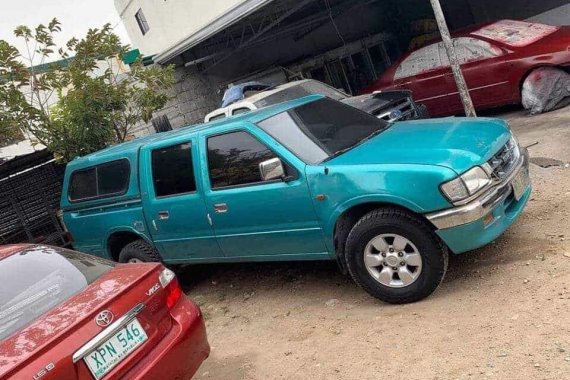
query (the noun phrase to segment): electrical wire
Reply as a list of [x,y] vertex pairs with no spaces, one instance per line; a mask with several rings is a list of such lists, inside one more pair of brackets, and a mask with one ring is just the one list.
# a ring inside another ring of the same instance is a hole
[[338,36],[342,42],[344,46],[346,46],[346,42],[341,33],[335,21],[332,13],[332,9],[330,5],[329,0],[324,0],[324,2],[326,6],[329,13],[329,17],[336,32]]

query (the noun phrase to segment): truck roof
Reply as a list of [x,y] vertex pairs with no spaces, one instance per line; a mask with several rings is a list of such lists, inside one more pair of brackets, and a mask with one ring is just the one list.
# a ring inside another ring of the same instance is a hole
[[311,95],[305,97],[259,109],[248,113],[242,114],[203,124],[191,125],[167,132],[159,133],[139,138],[123,143],[115,145],[85,156],[74,159],[67,166],[67,171],[79,169],[93,165],[110,161],[120,158],[136,155],[139,149],[143,146],[150,143],[183,135],[197,133],[212,127],[229,124],[248,122],[254,124],[280,113],[314,101],[324,97],[321,95]]

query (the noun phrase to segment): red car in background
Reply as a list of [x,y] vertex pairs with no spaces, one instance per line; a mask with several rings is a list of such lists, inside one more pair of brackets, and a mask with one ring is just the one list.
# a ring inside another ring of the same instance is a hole
[[173,272],[159,264],[117,264],[98,258],[63,249],[44,246],[17,245],[0,247],[0,379],[60,380],[75,379],[190,379],[210,352],[200,308],[184,296]]
[[[519,21],[504,20],[463,30],[453,35],[455,48],[474,104],[477,110],[510,104],[517,104],[521,102],[521,92],[524,81],[534,69],[546,66],[559,68],[566,71],[570,70],[570,26],[560,27]],[[368,93],[379,90],[410,89],[416,102],[425,104],[431,116],[438,116],[458,114],[464,112],[443,44],[440,39],[406,54],[386,71],[375,83],[361,92]]]

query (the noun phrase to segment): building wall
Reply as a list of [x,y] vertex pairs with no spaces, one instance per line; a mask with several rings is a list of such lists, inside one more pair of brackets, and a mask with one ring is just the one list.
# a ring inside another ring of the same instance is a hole
[[[115,7],[121,18],[134,47],[139,49],[145,55],[150,56],[161,52],[170,46],[178,42],[187,36],[196,32],[229,10],[244,2],[243,0],[115,0]],[[149,31],[143,36],[135,18],[135,14],[141,8],[150,28]]]
[[[172,89],[170,94],[171,98],[163,110],[155,113],[153,116],[166,115],[174,129],[190,125],[202,123],[206,115],[210,112],[220,107],[222,94],[217,94],[215,90],[207,79],[194,68],[186,68],[182,66],[176,68],[174,75],[175,75],[176,82]],[[134,137],[138,137],[150,134],[155,133],[152,123],[142,124],[133,130]]]
[[570,25],[570,3],[569,3],[545,12],[541,13],[528,19],[531,21],[553,25],[561,26],[564,25]]

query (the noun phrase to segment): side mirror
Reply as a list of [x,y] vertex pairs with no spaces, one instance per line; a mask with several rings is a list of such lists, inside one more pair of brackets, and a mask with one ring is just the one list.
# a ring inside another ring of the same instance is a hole
[[269,181],[279,179],[283,179],[285,176],[285,171],[282,163],[279,158],[274,158],[262,162],[259,164],[259,168],[261,176],[262,181]]

